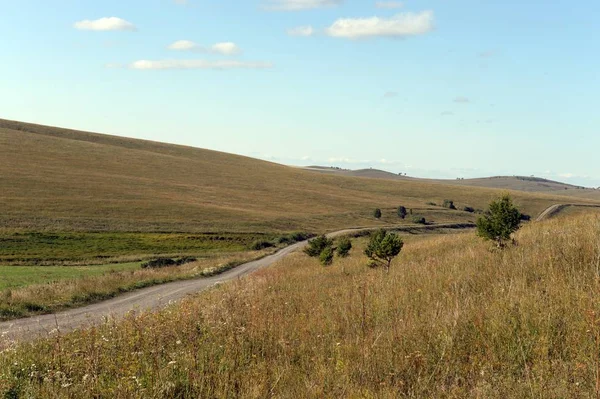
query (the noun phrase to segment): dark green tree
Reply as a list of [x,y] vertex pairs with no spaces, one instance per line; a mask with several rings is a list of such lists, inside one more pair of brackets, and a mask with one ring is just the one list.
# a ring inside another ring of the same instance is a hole
[[376,219],[380,219],[382,217],[382,213],[380,209],[378,207],[376,210],[375,208],[373,215]]
[[322,253],[325,248],[333,246],[333,240],[328,238],[324,234],[309,241],[307,246],[304,250],[305,253],[311,257],[318,257]]
[[403,218],[404,220],[408,213],[406,208],[403,206],[399,206],[397,212],[398,215],[402,220]]
[[339,241],[337,247],[337,252],[338,256],[343,257],[347,257],[349,253],[352,248],[352,244],[351,240],[347,237],[342,237]]
[[392,261],[401,251],[404,245],[403,241],[397,234],[389,233],[382,229],[371,234],[370,240],[364,252],[369,259],[368,266],[373,268],[382,267],[389,273],[390,266]]
[[522,216],[520,212],[514,205],[510,196],[507,193],[500,198],[491,202],[489,206],[489,210],[477,220],[477,234],[486,240],[491,240],[495,242],[500,249],[504,248],[507,242],[511,239],[511,235],[520,228]]

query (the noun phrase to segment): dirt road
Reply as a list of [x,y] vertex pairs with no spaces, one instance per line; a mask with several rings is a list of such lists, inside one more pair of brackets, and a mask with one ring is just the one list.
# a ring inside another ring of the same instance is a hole
[[[261,268],[271,265],[291,253],[304,247],[307,242],[303,241],[292,245],[262,259],[243,264],[224,273],[211,277],[192,280],[172,282],[143,289],[124,294],[109,300],[79,308],[69,310],[58,313],[14,320],[0,323],[0,344],[13,341],[22,342],[49,335],[67,332],[102,322],[107,318],[120,318],[132,310],[141,311],[155,310],[177,301],[190,294],[197,293],[224,282],[240,278]],[[403,226],[394,229],[409,232],[421,232],[430,230],[470,228],[474,226],[466,224],[451,224],[444,225],[409,227]],[[372,229],[366,228],[341,230],[328,235],[332,237]]]

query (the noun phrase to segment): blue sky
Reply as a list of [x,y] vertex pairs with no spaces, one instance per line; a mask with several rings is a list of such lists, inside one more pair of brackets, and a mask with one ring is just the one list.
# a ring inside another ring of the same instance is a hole
[[0,117],[214,149],[297,165],[320,164],[354,168],[375,167],[416,176],[453,178],[505,174],[535,175],[591,186],[600,186],[600,113],[597,109],[600,90],[600,3],[593,1],[543,1],[407,0],[402,2],[359,0],[101,0],[0,0],[0,77]]

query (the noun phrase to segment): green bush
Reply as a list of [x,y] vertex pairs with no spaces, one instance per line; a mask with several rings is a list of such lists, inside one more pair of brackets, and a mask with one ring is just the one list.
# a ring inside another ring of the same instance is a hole
[[404,220],[408,213],[406,208],[403,206],[399,206],[397,212],[398,215],[402,220],[403,218]]
[[322,265],[324,266],[328,266],[332,264],[334,255],[333,248],[329,246],[323,249],[319,255],[319,259]]
[[412,218],[412,222],[418,224],[426,224],[426,219],[424,217],[420,216],[415,216]]
[[256,251],[262,250],[268,248],[274,247],[276,245],[272,242],[267,240],[257,240],[251,244],[250,249]]
[[477,231],[478,235],[486,240],[491,240],[495,242],[500,249],[504,248],[508,240],[510,240],[512,234],[520,228],[522,215],[514,205],[510,196],[507,194],[490,203],[489,210],[477,220]]
[[304,250],[304,253],[311,257],[318,257],[324,249],[333,246],[333,240],[328,238],[324,234],[309,241],[307,246]]
[[339,240],[337,248],[337,254],[341,257],[347,257],[349,253],[352,248],[352,244],[351,240],[347,237],[344,237]]
[[397,234],[389,233],[382,229],[372,234],[368,244],[364,252],[369,259],[368,266],[373,268],[382,267],[388,272],[392,261],[400,252],[404,245],[403,241]]
[[452,200],[445,199],[442,206],[449,209],[456,210],[456,206],[454,205],[454,201]]
[[380,219],[382,217],[382,213],[380,209],[378,208],[374,210],[373,215],[376,219]]
[[474,213],[475,211],[475,209],[474,208],[469,206],[465,206],[463,209],[463,211],[471,213]]

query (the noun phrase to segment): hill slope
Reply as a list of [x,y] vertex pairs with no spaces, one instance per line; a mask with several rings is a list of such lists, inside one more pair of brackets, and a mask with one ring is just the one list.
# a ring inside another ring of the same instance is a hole
[[352,170],[328,167],[310,166],[303,169],[317,172],[345,176],[375,178],[407,181],[407,180],[474,187],[479,187],[530,192],[539,192],[565,196],[572,196],[580,198],[584,198],[600,200],[600,190],[588,188],[542,178],[523,176],[497,176],[478,178],[456,180],[444,179],[426,179],[400,175],[383,170],[373,169],[366,169]]
[[[499,192],[483,188],[477,189],[415,181],[396,181],[360,178],[321,174],[240,156],[194,148],[0,120],[0,225],[6,228],[35,230],[158,231],[284,231],[299,229],[315,231],[378,224],[371,216],[374,207],[389,208],[384,214],[390,215],[394,208],[401,204],[419,211],[431,211],[438,221],[464,221],[472,216],[435,208],[429,209],[424,203],[450,198],[460,204],[482,208]],[[563,203],[564,199],[537,194],[514,193],[517,202],[528,213],[536,215],[552,203]]]

